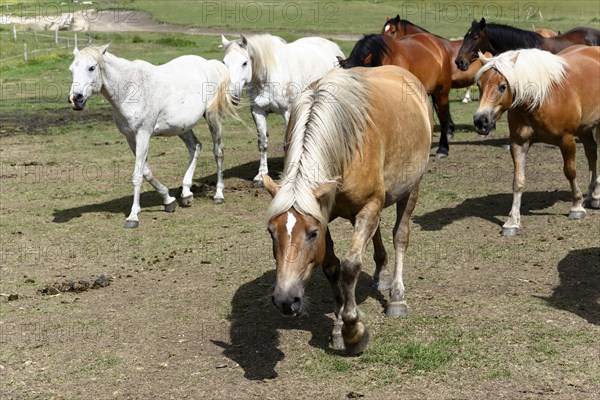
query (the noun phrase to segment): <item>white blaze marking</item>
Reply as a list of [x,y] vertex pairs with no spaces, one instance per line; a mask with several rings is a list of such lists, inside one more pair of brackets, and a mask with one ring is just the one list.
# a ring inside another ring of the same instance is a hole
[[291,243],[292,235],[292,231],[297,221],[293,214],[290,212],[287,213],[287,218],[286,227],[289,238],[289,242]]
[[385,28],[384,32],[386,32],[390,29],[390,25],[389,24],[385,26]]

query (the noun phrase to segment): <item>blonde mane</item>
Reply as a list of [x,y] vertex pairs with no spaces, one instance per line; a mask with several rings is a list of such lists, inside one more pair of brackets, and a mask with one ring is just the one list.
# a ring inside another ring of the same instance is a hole
[[529,109],[534,109],[540,107],[554,88],[560,86],[564,81],[567,65],[564,59],[549,52],[537,49],[524,49],[508,51],[488,60],[486,64],[478,71],[475,77],[475,82],[479,81],[482,74],[489,70],[494,69],[504,76],[509,84],[514,98],[512,107],[527,104]]
[[362,76],[352,70],[334,69],[314,85],[304,91],[294,105],[288,130],[289,142],[281,187],[271,203],[266,213],[267,220],[286,212],[293,207],[300,213],[313,216],[325,225],[329,216],[324,215],[313,191],[322,183],[329,182],[342,175],[345,168],[361,148],[365,132],[372,123],[368,114],[369,94],[367,84]]

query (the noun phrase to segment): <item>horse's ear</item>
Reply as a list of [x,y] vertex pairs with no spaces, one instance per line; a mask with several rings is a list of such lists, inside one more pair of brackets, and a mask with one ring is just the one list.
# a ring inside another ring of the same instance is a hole
[[386,22],[389,22],[391,20],[391,16],[387,15],[386,18]]
[[240,34],[241,42],[240,46],[244,48],[246,48],[248,43],[247,38],[244,34]]
[[100,50],[101,54],[103,54],[104,55],[107,51],[110,45],[110,43],[107,44],[102,46],[101,45]]
[[486,54],[490,54],[486,52],[485,54],[480,51],[478,53],[479,60],[483,66],[484,65],[487,64],[491,59],[491,57],[486,57]]
[[76,56],[79,54],[79,51],[77,47],[75,47],[73,51],[73,55]]
[[280,188],[279,187],[272,179],[269,175],[265,174],[262,175],[263,179],[263,182],[266,189],[272,197],[275,197]]
[[340,67],[343,67],[345,60],[345,59],[340,56],[336,56],[338,63]]
[[479,27],[480,29],[484,29],[486,24],[485,18],[482,17],[482,18],[479,23]]
[[335,199],[336,190],[339,184],[340,177],[337,177],[332,180],[324,183],[319,186],[313,190],[316,199],[320,205],[322,210],[330,210],[333,203]]
[[510,59],[514,66],[514,63],[515,65],[520,54],[520,52],[518,51],[513,51],[513,53]]
[[221,40],[223,47],[229,46],[228,45],[232,42],[230,41],[223,35],[221,35]]
[[373,57],[372,53],[371,53],[367,55],[363,61],[363,62],[365,66],[369,66],[372,62]]
[[400,17],[399,14],[397,14],[396,19],[396,20],[400,21]]

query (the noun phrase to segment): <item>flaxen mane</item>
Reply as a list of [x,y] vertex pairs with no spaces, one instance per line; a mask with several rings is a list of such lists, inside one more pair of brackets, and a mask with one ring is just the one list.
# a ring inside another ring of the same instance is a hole
[[346,166],[360,151],[365,133],[372,121],[368,115],[369,91],[363,77],[351,70],[334,69],[324,77],[315,85],[304,91],[294,106],[288,134],[289,142],[281,187],[266,213],[267,220],[285,212],[293,207],[300,213],[312,216],[326,224],[328,216],[323,215],[320,206],[313,193],[319,185],[341,176]]

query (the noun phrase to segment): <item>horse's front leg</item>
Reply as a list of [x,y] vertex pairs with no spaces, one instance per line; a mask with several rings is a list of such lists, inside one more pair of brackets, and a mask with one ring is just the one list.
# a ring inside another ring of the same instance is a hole
[[340,261],[335,254],[334,249],[334,245],[329,230],[327,230],[326,239],[326,252],[322,267],[323,271],[331,286],[335,303],[335,307],[334,311],[336,320],[335,319],[332,335],[332,347],[337,350],[345,350],[344,343],[342,337],[342,328],[343,322],[341,316],[341,310],[343,306],[343,297],[340,285]]
[[510,140],[510,149],[514,167],[513,192],[513,198],[512,207],[508,219],[502,228],[502,236],[516,236],[521,228],[521,221],[520,210],[521,200],[525,182],[525,171],[526,157],[530,146],[530,142],[519,143],[511,137]]
[[223,162],[223,145],[222,140],[221,119],[220,115],[214,115],[210,117],[207,117],[207,120],[213,143],[213,152],[217,166],[217,180],[215,196],[213,198],[213,202],[216,204],[221,204],[225,201],[224,197]]
[[181,205],[187,207],[191,206],[194,197],[191,188],[193,181],[193,176],[202,146],[200,142],[195,135],[192,130],[190,130],[179,136],[185,144],[189,154],[189,159],[188,166],[183,179],[182,184]]
[[[592,130],[586,135],[581,136],[581,140],[584,146],[585,154],[588,161],[589,173],[589,178],[588,193],[585,202],[586,206],[593,208],[600,208],[600,177],[597,172],[598,144],[594,139]],[[596,130],[597,140],[600,140],[600,126]]]
[[267,112],[263,109],[256,106],[251,106],[251,113],[257,129],[258,144],[258,148],[260,155],[260,163],[258,173],[253,179],[253,185],[256,187],[263,187],[264,185],[262,175],[264,174],[268,174],[267,155],[268,140],[267,123]]
[[576,176],[576,165],[575,161],[576,145],[574,136],[570,135],[565,135],[559,147],[560,147],[563,159],[563,171],[570,184],[572,193],[572,207],[570,208],[569,219],[583,219],[586,215],[586,211],[583,207],[583,198],[582,193],[577,183]]
[[133,202],[130,214],[127,218],[125,224],[125,228],[137,228],[139,224],[138,215],[141,209],[140,204],[140,196],[142,183],[144,178],[160,193],[163,198],[163,203],[167,212],[174,212],[176,205],[176,199],[170,196],[168,192],[168,188],[155,178],[147,162],[148,151],[150,138],[150,134],[140,130],[134,137],[127,136],[127,141],[135,155],[136,160],[134,170],[132,174],[132,182],[134,189],[133,198]]
[[356,285],[361,271],[363,258],[366,246],[375,233],[379,224],[379,215],[381,208],[381,204],[376,201],[367,204],[358,214],[355,219],[354,226],[355,226],[351,245],[346,256],[341,264],[342,291],[344,299],[344,305],[341,313],[343,322],[342,335],[347,352],[352,355],[358,355],[366,348],[369,339],[369,335],[363,321],[361,321],[361,312],[356,304],[355,291]]

